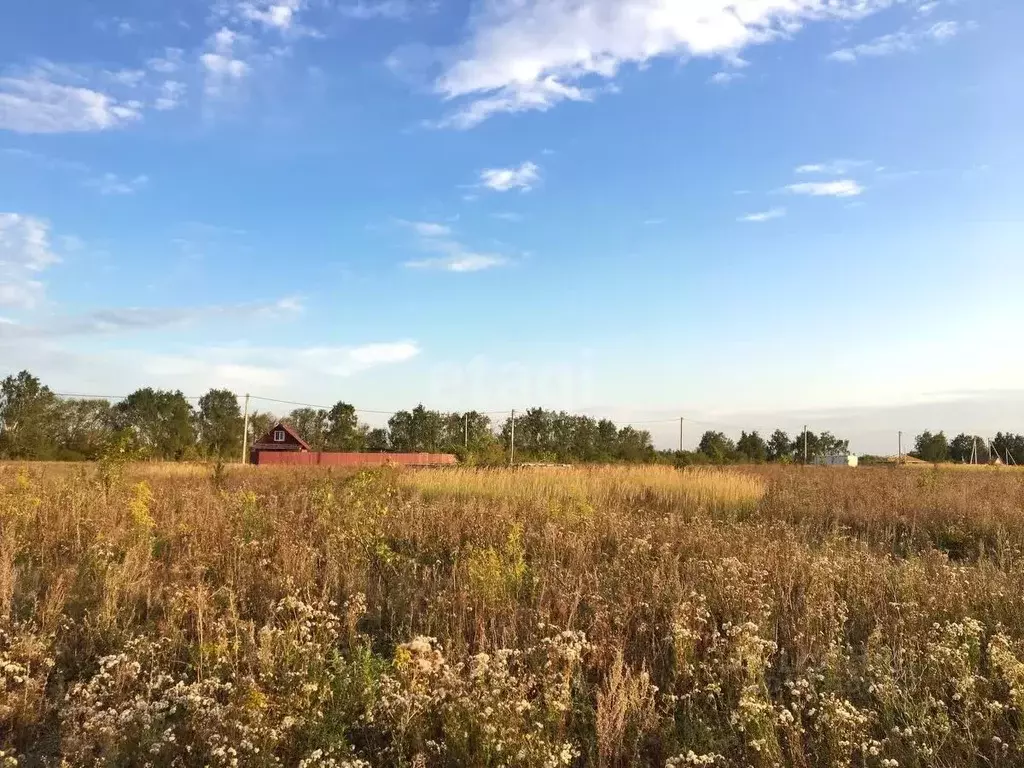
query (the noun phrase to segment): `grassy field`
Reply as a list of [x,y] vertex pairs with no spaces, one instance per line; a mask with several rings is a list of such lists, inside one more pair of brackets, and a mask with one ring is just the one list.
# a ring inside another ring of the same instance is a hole
[[729,470],[616,469],[444,470],[344,474],[288,469],[0,464],[0,766],[622,766],[1015,766],[1024,759],[1024,472],[994,470],[759,468]]

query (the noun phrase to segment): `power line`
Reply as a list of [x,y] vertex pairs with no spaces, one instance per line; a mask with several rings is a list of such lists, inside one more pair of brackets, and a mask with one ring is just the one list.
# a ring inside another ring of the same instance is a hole
[[[100,399],[111,400],[126,400],[130,395],[109,395],[91,394],[69,393],[62,393],[56,392],[52,393],[57,397],[68,399],[77,399],[96,400]],[[189,396],[181,395],[183,399],[191,401],[198,401],[202,399],[202,396]]]

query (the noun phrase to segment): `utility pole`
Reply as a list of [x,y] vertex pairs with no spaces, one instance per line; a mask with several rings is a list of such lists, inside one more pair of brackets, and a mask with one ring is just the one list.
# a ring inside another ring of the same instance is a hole
[[971,459],[970,463],[973,465],[977,463],[977,437],[974,437],[973,441],[973,445]]
[[679,452],[682,453],[683,451],[683,430],[684,418],[680,416],[679,443]]
[[515,409],[511,413],[511,424],[510,447],[510,466],[514,466],[515,437]]
[[903,464],[902,457],[902,431],[898,431],[898,464]]
[[469,419],[469,415],[467,412],[464,416],[464,448],[468,449],[468,433]]
[[244,412],[243,419],[243,434],[242,455],[241,459],[243,465],[248,463],[248,417],[250,396],[247,392],[245,396]]
[[805,424],[803,428],[804,446],[804,464],[807,465],[808,461],[808,440],[807,425]]

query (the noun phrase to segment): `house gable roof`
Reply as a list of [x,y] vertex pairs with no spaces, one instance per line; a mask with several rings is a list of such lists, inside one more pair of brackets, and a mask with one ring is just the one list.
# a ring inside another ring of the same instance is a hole
[[311,447],[293,428],[284,422],[279,422],[266,433],[261,439],[257,441],[257,444],[273,444],[273,433],[280,430],[283,431],[297,443],[303,450],[310,451]]

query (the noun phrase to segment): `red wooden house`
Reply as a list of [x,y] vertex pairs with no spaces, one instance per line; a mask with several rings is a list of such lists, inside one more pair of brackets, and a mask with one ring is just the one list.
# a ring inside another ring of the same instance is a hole
[[299,465],[346,466],[350,467],[394,465],[409,466],[457,465],[458,461],[454,455],[420,453],[410,454],[388,453],[338,453],[314,451],[292,427],[282,422],[276,425],[265,435],[253,445],[250,454],[250,463],[254,465]]
[[279,422],[261,438],[253,444],[250,453],[250,464],[261,464],[260,457],[262,453],[310,453],[311,448],[294,429],[285,423]]

